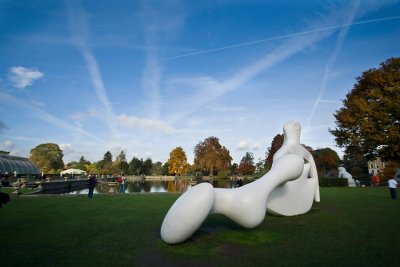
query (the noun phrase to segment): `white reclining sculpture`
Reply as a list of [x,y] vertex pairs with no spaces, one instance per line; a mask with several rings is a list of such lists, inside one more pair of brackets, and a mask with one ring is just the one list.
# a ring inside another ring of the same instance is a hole
[[340,178],[344,178],[348,180],[348,183],[349,187],[356,187],[356,185],[355,181],[350,173],[346,171],[347,170],[343,167],[338,167],[338,177]]
[[200,226],[209,214],[223,214],[245,228],[254,228],[264,220],[266,212],[287,216],[291,216],[306,213],[311,209],[314,200],[320,202],[317,170],[313,157],[300,143],[300,135],[301,127],[299,123],[289,122],[284,125],[284,144],[274,155],[272,168],[267,174],[255,181],[239,188],[231,189],[214,188],[210,183],[202,183],[193,187],[180,196],[172,206],[165,217],[161,227],[161,238],[167,243],[174,244],[182,242],[189,238]]

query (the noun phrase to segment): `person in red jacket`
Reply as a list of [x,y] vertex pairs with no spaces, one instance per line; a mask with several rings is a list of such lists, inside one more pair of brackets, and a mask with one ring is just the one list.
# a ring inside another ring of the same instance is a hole
[[372,184],[375,186],[378,186],[380,182],[380,177],[377,175],[373,175],[371,179],[372,180]]

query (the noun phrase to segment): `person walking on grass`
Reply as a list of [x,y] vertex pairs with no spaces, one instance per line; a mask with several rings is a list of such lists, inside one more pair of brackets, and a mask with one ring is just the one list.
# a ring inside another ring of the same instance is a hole
[[120,185],[120,193],[125,193],[125,181],[126,179],[123,174],[119,177],[118,181]]
[[394,177],[389,180],[388,181],[388,185],[390,192],[391,197],[394,201],[397,197],[397,184],[398,184],[396,180],[395,181]]
[[96,177],[93,175],[91,175],[88,181],[89,190],[88,195],[89,198],[92,198],[93,196],[94,189],[97,183]]

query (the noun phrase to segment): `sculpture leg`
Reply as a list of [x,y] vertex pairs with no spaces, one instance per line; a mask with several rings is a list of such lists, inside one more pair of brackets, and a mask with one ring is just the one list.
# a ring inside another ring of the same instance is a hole
[[285,183],[275,188],[270,195],[267,201],[267,213],[276,215],[291,216],[302,214],[308,212],[311,208],[313,204],[315,192],[318,185],[317,179],[308,177],[309,172],[310,168],[310,164],[306,162],[302,175],[297,180],[291,181]]
[[214,202],[214,189],[212,185],[208,183],[202,183],[193,187],[180,196],[171,207],[166,215],[162,224],[160,233],[162,238],[166,243],[173,244],[179,243],[184,241],[192,235],[200,226],[209,214]]
[[214,189],[215,195],[215,201],[211,213],[224,215],[231,219],[242,226],[248,228],[252,228],[257,226],[264,220],[267,207],[267,201],[272,191],[278,186],[288,181],[298,178],[302,174],[304,166],[303,159],[295,155],[291,154],[278,159],[273,169],[261,178],[245,186],[235,189]]
[[277,161],[276,167],[263,177],[252,183],[236,189],[214,189],[211,184],[203,183],[196,186],[185,192],[172,206],[165,217],[161,227],[161,238],[166,242],[172,244],[183,242],[193,234],[200,226],[210,213],[216,213],[225,215],[244,227],[251,228],[256,226],[262,222],[265,216],[267,201],[269,194],[276,186],[287,181],[295,179],[302,173],[304,165],[303,159],[295,155],[286,155]]
[[254,182],[236,189],[214,189],[210,184],[204,183],[196,186],[184,193],[172,206],[164,219],[161,229],[161,236],[164,241],[171,244],[183,242],[193,234],[203,222],[209,213],[223,214],[244,227],[251,228],[256,226],[264,220],[266,210],[276,214],[289,215],[297,215],[308,211],[312,205],[312,199],[319,201],[318,177],[315,163],[311,153],[300,144],[300,124],[293,122],[289,122],[284,125],[284,144],[276,153],[274,157],[272,168],[266,175]]
[[275,188],[268,200],[267,209],[268,213],[287,216],[299,215],[309,211],[311,208],[314,200],[318,203],[320,200],[318,178],[318,176],[315,162],[311,154],[300,142],[301,127],[299,123],[293,122],[287,122],[284,126],[284,142],[281,148],[274,154],[274,164],[277,159],[289,154],[295,154],[303,158],[306,164],[305,170],[301,178],[294,181],[290,181]]

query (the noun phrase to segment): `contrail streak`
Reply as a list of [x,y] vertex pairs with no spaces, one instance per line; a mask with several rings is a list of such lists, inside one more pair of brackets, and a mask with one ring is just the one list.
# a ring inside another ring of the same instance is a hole
[[343,45],[343,43],[351,27],[350,26],[354,25],[353,20],[359,7],[360,1],[357,1],[354,5],[349,17],[348,18],[348,23],[345,24],[349,26],[344,26],[339,32],[338,37],[334,49],[331,54],[326,65],[323,77],[321,86],[317,97],[312,108],[311,113],[307,121],[306,128],[308,128],[311,126],[311,122],[320,103],[323,95],[325,92],[328,81],[329,76],[338,56]]
[[6,103],[19,108],[17,109],[26,110],[30,115],[59,128],[62,129],[68,130],[72,132],[78,132],[91,138],[99,142],[104,143],[104,141],[96,136],[91,134],[87,132],[81,128],[67,122],[66,121],[56,117],[53,115],[45,111],[40,108],[36,107],[30,103],[16,98],[9,94],[0,92],[0,102]]
[[71,39],[73,44],[84,60],[96,95],[106,112],[106,121],[114,137],[119,138],[119,133],[116,128],[113,110],[107,95],[107,93],[96,58],[90,47],[88,39],[89,39],[89,26],[87,17],[84,8],[79,0],[75,1],[67,1],[69,30],[71,35]]
[[228,49],[241,47],[263,43],[269,41],[287,38],[295,36],[303,35],[307,35],[307,34],[330,30],[338,29],[340,28],[377,22],[392,20],[400,19],[400,16],[393,16],[391,17],[379,18],[375,19],[367,20],[356,22],[338,25],[320,28],[321,29],[317,29],[290,34],[263,39],[255,41],[246,42],[238,44],[222,47],[194,52],[175,56],[163,58],[159,59],[159,61],[163,61],[181,58],[190,56],[203,54],[215,52]]

